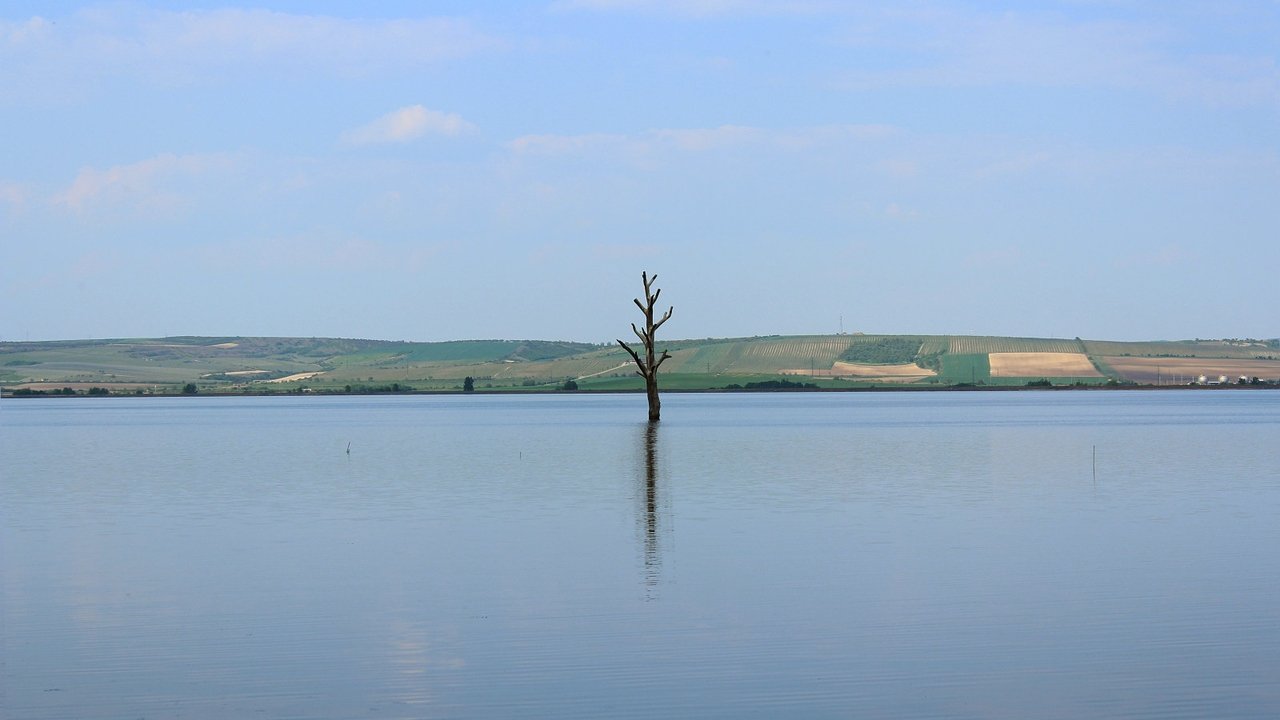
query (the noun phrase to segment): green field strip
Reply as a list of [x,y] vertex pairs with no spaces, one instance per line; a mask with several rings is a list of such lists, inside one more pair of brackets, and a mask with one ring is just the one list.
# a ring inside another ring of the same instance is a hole
[[940,370],[938,376],[941,382],[952,385],[965,383],[974,384],[982,383],[990,384],[991,380],[989,359],[987,353],[978,353],[958,354],[946,353],[941,356]]

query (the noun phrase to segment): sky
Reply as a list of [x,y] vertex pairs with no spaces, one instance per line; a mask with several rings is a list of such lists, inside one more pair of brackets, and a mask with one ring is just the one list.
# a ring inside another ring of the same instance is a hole
[[999,335],[1129,340],[1280,336],[1280,0],[1062,0],[1058,2],[676,0],[546,0],[542,2],[264,2],[253,4],[0,2],[0,341],[210,335],[322,336],[421,341],[500,338],[609,342],[630,332],[642,270],[658,274],[670,339],[847,332]]

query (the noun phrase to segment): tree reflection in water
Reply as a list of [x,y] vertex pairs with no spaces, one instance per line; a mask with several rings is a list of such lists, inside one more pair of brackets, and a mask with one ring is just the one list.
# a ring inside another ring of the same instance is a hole
[[659,455],[658,451],[659,433],[659,423],[647,422],[642,426],[640,434],[640,447],[643,460],[643,471],[640,475],[641,486],[637,494],[641,507],[638,524],[642,537],[642,552],[644,571],[644,584],[651,589],[659,583],[662,563],[659,539],[659,495],[658,491],[659,469]]

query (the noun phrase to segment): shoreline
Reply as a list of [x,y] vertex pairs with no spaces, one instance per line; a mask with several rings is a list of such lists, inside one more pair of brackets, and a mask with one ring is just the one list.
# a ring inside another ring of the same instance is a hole
[[[332,397],[350,396],[356,397],[432,395],[453,396],[506,395],[589,395],[644,394],[645,389],[590,389],[566,390],[555,388],[541,390],[518,388],[463,390],[436,390],[354,391],[311,389],[240,392],[130,392],[48,391],[16,392],[7,388],[0,388],[0,398],[8,400],[92,398],[167,398],[304,397],[309,396]],[[955,392],[1059,392],[1071,391],[1100,392],[1129,391],[1153,392],[1166,391],[1253,391],[1280,390],[1280,383],[1260,383],[1255,384],[1190,385],[1106,384],[1076,385],[972,385],[928,386],[892,385],[838,388],[807,387],[779,388],[706,388],[700,389],[678,388],[660,390],[664,394],[778,394],[801,393],[880,393],[889,392],[912,393]]]

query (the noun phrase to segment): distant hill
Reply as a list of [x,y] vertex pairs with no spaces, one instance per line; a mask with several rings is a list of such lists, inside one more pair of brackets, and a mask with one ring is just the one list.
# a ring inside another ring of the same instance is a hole
[[[328,338],[171,337],[167,338],[0,343],[0,385],[9,393],[87,392],[119,394],[173,393],[192,383],[200,393],[432,391],[460,389],[465,377],[472,377],[478,391],[555,389],[572,379],[581,390],[626,390],[641,387],[627,356],[618,346],[556,341],[474,340],[430,343]],[[835,335],[672,340],[661,344],[672,356],[664,366],[663,386],[669,389],[711,389],[788,379],[825,388],[887,387],[1004,386],[1128,383],[1157,384],[1280,382],[1280,340],[1231,339],[1154,342],[1120,342],[1073,339],[964,336],[839,334]]]

